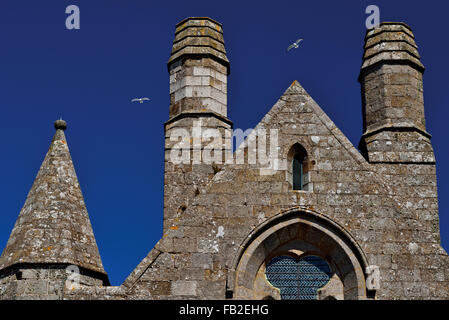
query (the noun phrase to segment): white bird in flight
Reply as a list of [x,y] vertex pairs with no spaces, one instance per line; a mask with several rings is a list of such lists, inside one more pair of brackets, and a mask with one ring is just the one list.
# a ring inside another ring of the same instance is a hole
[[150,99],[146,97],[142,97],[144,98],[135,98],[130,101],[133,102],[138,102],[142,104],[144,101],[149,101]]
[[298,39],[298,40],[288,47],[287,51],[291,50],[293,48],[298,48],[299,46],[298,47],[299,42],[300,42],[304,39]]

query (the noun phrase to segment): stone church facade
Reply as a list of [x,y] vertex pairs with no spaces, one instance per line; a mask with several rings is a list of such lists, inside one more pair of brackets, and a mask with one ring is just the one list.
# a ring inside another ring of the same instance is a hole
[[[362,66],[359,78],[361,84],[364,132],[357,150],[297,81],[293,82],[245,141],[233,154],[231,145],[233,123],[227,116],[227,77],[231,69],[225,50],[221,24],[209,18],[187,18],[177,25],[168,70],[170,77],[170,99],[169,118],[165,125],[164,233],[162,238],[120,286],[111,286],[102,263],[65,137],[66,123],[61,120],[55,122],[56,133],[0,259],[0,299],[351,299],[449,299],[449,258],[440,243],[436,169],[430,134],[426,131],[423,98],[423,67],[410,26],[403,23],[385,23],[367,32]],[[265,144],[279,156],[267,165],[249,161],[251,152]],[[201,126],[202,131],[219,132],[222,138],[195,137],[194,126]],[[209,148],[215,159],[212,163],[198,160],[202,152]],[[225,161],[228,154],[242,156],[245,161]],[[172,157],[183,151],[187,161],[175,162]],[[180,133],[191,133],[193,138],[184,139]]]

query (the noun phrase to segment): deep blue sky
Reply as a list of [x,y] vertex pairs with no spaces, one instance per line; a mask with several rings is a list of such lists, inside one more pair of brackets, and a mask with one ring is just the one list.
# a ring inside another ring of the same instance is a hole
[[[163,123],[168,119],[169,81],[166,66],[174,36],[175,23],[189,16],[208,16],[221,22],[231,67],[228,89],[228,115],[237,129],[253,128],[296,78],[356,147],[362,132],[360,87],[357,78],[361,65],[367,4],[376,4],[381,8],[381,21],[402,21],[408,23],[413,29],[423,62],[427,69],[424,77],[425,107],[428,131],[432,134],[437,161],[442,246],[449,250],[449,178],[447,128],[449,97],[449,50],[447,18],[449,5],[444,1],[211,1],[73,0],[69,1],[1,0],[0,5],[0,193],[0,251],[3,249],[54,134],[53,121],[62,116],[68,123],[67,138],[105,268],[113,285],[119,285],[148,253],[162,235],[163,183]],[[81,30],[65,29],[65,7],[71,4],[79,5],[81,13]],[[285,48],[299,37],[305,38],[299,49],[286,54]],[[130,98],[147,95],[152,101],[146,104],[130,104]]]

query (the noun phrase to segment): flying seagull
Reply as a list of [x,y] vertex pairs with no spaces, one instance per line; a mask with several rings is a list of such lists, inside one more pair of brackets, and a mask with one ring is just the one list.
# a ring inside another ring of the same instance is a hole
[[150,99],[146,97],[142,97],[144,98],[135,98],[130,101],[133,102],[138,102],[142,104],[144,101],[149,101]]
[[299,42],[300,42],[304,39],[298,39],[298,40],[288,47],[287,51],[291,50],[293,48],[298,48],[299,46],[298,47]]

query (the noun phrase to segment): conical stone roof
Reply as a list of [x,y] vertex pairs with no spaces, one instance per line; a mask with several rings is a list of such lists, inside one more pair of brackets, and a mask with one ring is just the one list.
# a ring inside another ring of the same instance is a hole
[[226,53],[222,27],[220,23],[208,17],[190,17],[183,20],[176,25],[175,36],[171,53],[168,64],[170,66],[183,57],[196,56],[206,56],[211,58],[226,66],[228,75],[230,72],[230,65]]
[[412,65],[417,69],[423,72],[425,68],[420,60],[420,56],[413,32],[409,26],[400,22],[382,22],[378,28],[368,30],[365,39],[363,62],[361,69],[361,73],[365,72],[366,70],[380,63],[390,62],[391,63],[398,63],[400,62]]
[[67,263],[72,264],[105,274],[83,197],[73,164],[65,136],[66,123],[62,120],[57,120],[55,124],[56,131],[48,152],[43,162],[13,229],[7,244],[0,258],[0,270],[15,264],[24,263]]

